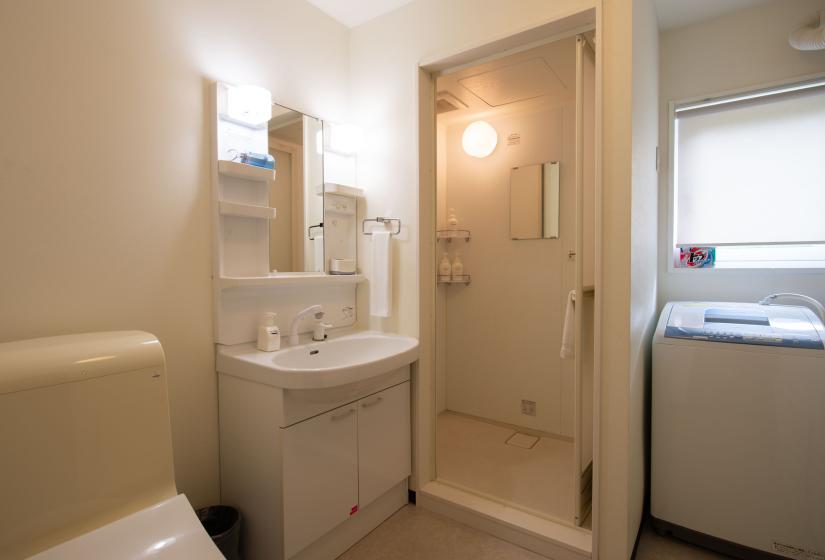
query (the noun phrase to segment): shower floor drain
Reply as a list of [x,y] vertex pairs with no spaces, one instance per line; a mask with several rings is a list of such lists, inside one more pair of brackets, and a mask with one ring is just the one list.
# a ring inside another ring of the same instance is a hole
[[516,432],[509,437],[506,441],[506,444],[526,449],[532,449],[540,439],[538,437]]

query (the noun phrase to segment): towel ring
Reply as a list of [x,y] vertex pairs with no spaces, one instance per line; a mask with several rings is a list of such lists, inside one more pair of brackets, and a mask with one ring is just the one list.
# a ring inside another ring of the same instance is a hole
[[372,231],[367,232],[365,228],[367,222],[373,222],[380,223],[385,225],[389,224],[395,226],[394,230],[390,232],[390,235],[396,235],[400,234],[401,230],[401,220],[399,219],[380,217],[375,218],[367,219],[362,220],[362,234],[367,235],[372,235]]

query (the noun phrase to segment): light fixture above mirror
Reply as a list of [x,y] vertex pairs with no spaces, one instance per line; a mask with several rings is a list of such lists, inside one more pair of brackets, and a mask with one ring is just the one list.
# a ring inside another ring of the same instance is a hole
[[233,86],[227,85],[224,119],[232,122],[257,129],[264,128],[272,116],[272,100],[270,92],[264,88],[250,85],[239,85]]

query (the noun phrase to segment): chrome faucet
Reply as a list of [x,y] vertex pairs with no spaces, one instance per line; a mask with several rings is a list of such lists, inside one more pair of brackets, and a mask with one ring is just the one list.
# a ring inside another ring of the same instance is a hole
[[314,314],[315,319],[319,320],[323,318],[325,314],[320,305],[312,305],[296,314],[291,323],[289,334],[289,342],[290,346],[295,346],[299,344],[298,327],[300,320],[309,315]]

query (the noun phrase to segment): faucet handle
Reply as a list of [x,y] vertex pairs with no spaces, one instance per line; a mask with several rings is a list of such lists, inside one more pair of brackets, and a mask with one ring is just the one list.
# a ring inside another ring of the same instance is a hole
[[315,325],[313,329],[313,341],[322,341],[327,338],[326,329],[328,328],[332,328],[333,325],[324,322],[319,320]]

